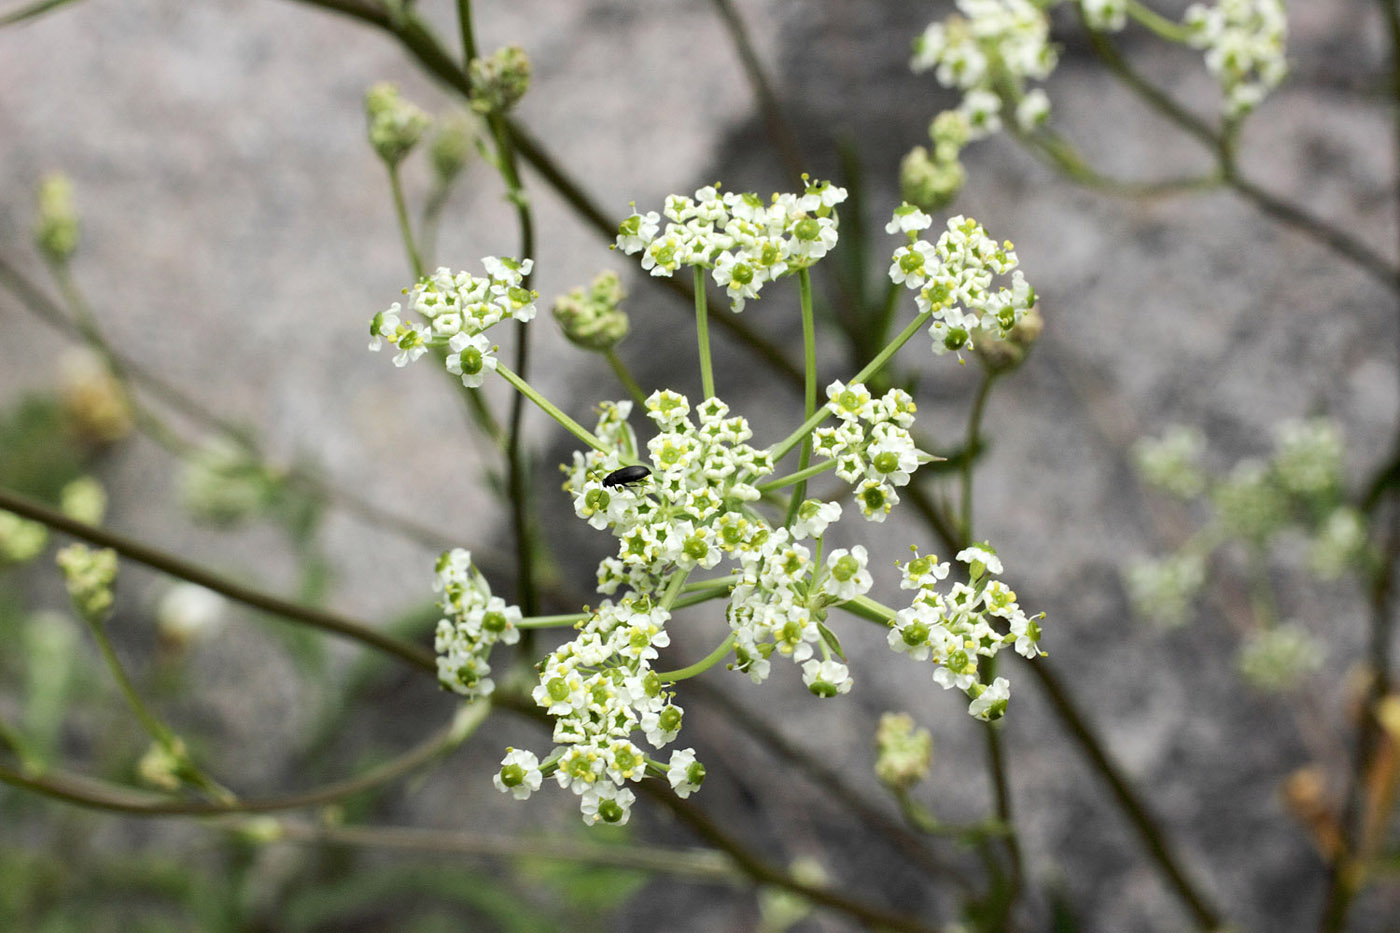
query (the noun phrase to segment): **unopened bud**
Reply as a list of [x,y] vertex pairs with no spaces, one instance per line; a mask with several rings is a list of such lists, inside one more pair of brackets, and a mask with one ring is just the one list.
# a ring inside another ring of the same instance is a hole
[[56,264],[61,264],[67,261],[75,251],[80,238],[80,222],[73,199],[73,185],[66,176],[57,173],[46,176],[41,182],[37,194],[38,206],[35,234],[35,244],[48,260]]
[[473,59],[469,66],[472,108],[480,113],[506,113],[527,93],[531,75],[531,65],[523,49],[516,44],[499,49],[486,58]]
[[579,286],[556,300],[552,313],[569,341],[585,349],[601,352],[611,349],[629,333],[628,316],[618,306],[626,296],[616,272],[604,271],[597,276],[587,290]]
[[376,152],[390,166],[396,166],[420,140],[432,122],[428,114],[418,107],[402,98],[396,85],[387,81],[373,85],[366,94],[365,101],[369,139]]

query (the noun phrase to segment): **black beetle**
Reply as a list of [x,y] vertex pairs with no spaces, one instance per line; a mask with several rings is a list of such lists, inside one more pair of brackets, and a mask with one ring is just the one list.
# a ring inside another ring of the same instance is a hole
[[632,486],[645,480],[652,472],[648,467],[640,465],[632,465],[623,467],[610,473],[602,480],[602,484],[605,488],[614,487]]

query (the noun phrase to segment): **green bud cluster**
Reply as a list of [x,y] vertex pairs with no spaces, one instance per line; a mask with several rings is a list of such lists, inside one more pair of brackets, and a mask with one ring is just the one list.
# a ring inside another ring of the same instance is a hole
[[605,270],[597,276],[588,288],[577,287],[555,301],[553,313],[568,340],[581,348],[601,352],[609,350],[629,334],[628,316],[618,307],[626,296],[617,273]]

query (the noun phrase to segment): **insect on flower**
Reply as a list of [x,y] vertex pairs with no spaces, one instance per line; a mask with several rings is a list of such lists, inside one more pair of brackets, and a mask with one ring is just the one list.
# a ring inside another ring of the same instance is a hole
[[623,467],[610,473],[602,480],[602,484],[605,488],[616,487],[629,487],[644,481],[652,472],[647,466],[637,465]]

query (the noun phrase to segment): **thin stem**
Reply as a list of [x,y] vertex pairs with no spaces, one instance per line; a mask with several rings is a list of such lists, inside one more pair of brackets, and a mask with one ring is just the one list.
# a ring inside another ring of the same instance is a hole
[[[978,387],[968,419],[964,449],[971,452],[978,443],[985,405],[997,376],[992,370],[986,369]],[[973,495],[974,457],[968,455],[963,461],[961,472],[961,523],[963,539],[961,543],[967,545],[973,541]]]
[[638,870],[669,875],[699,883],[742,883],[745,879],[724,853],[702,848],[670,848],[629,841],[626,846],[592,844],[559,838],[532,839],[519,836],[495,837],[472,833],[422,829],[413,827],[376,825],[342,826],[284,821],[280,825],[279,841],[350,846],[500,859],[558,861]]
[[1400,269],[1365,243],[1298,206],[1266,191],[1242,176],[1234,163],[1229,133],[1219,133],[1136,73],[1103,35],[1089,29],[1088,38],[1093,50],[1113,73],[1155,110],[1199,140],[1216,158],[1224,177],[1224,182],[1266,214],[1308,236],[1355,264],[1393,292],[1400,293]]
[[521,629],[530,629],[560,627],[573,626],[580,622],[585,621],[590,617],[590,613],[571,613],[573,614],[551,615],[524,617],[515,626]]
[[382,634],[365,623],[318,609],[289,602],[219,576],[196,565],[142,543],[94,526],[88,525],[4,488],[0,488],[0,508],[44,524],[97,546],[110,548],[122,556],[175,577],[195,583],[243,603],[295,622],[355,640],[390,654],[420,669],[436,674],[436,661],[433,654],[420,647]]
[[722,642],[706,657],[692,664],[677,670],[658,672],[658,676],[663,683],[672,683],[691,678],[711,668],[729,654],[737,637],[731,631]]
[[604,352],[605,357],[613,369],[620,382],[635,402],[640,406],[644,406],[647,397],[643,390],[633,377],[630,372],[613,347],[609,347]]
[[422,260],[416,242],[405,200],[397,164],[387,164],[395,211],[405,249],[416,280],[422,278],[425,272]]
[[457,7],[460,37],[462,41],[463,61],[463,69],[469,69],[471,61],[478,56],[473,32],[470,0],[457,0]]
[[464,708],[452,722],[406,753],[355,777],[296,794],[259,800],[245,799],[230,803],[180,800],[62,771],[51,771],[41,776],[26,775],[0,763],[0,782],[27,789],[52,798],[94,809],[150,817],[183,816],[207,816],[267,812],[330,804],[389,782],[414,771],[459,744],[484,720],[489,704],[482,702]]
[[1130,17],[1160,37],[1172,42],[1185,43],[1190,37],[1190,30],[1182,24],[1169,19],[1157,13],[1136,0],[1127,0],[1127,11]]
[[697,330],[697,336],[702,385],[702,394],[705,399],[716,398],[710,348],[706,292],[704,279],[705,269],[698,265],[693,268],[694,300]]
[[1107,782],[1116,801],[1143,842],[1149,856],[1156,864],[1170,886],[1190,912],[1199,928],[1216,931],[1225,925],[1219,910],[1210,902],[1199,883],[1189,877],[1177,854],[1173,850],[1165,834],[1117,764],[1109,758],[1103,741],[1093,730],[1074,703],[1046,658],[1024,664],[1039,681],[1051,703],[1052,709],[1093,768]]
[[805,162],[799,150],[797,139],[784,117],[776,95],[759,60],[744,24],[730,0],[712,0],[729,34],[742,63],[745,75],[757,98],[763,117],[766,131],[779,156],[790,183],[800,185]]
[[692,570],[682,570],[674,572],[660,601],[661,608],[669,611],[678,599]]
[[0,15],[0,28],[31,19],[76,1],[74,0],[37,0],[27,6],[23,6],[10,12]]
[[[811,282],[809,270],[804,268],[799,270],[798,277],[803,333],[804,361],[804,420],[812,418],[816,411],[817,393],[816,342]],[[784,525],[791,526],[795,519],[806,492],[806,479],[799,479],[793,489]],[[803,436],[799,455],[798,474],[808,467],[812,450],[812,436],[810,432]]]
[[800,483],[814,476],[835,468],[836,460],[825,460],[820,463],[812,465],[788,475],[755,486],[762,493],[777,490],[796,483]]
[[[931,316],[932,310],[922,312],[890,343],[868,364],[850,380],[848,384],[865,382],[874,374],[880,371],[893,355],[921,329]],[[771,452],[775,462],[785,455],[824,420],[829,416],[829,411],[823,406],[790,435],[774,447]]]
[[601,452],[608,452],[608,448],[595,436],[585,429],[542,396],[511,370],[498,360],[495,370],[522,394],[582,442]]
[[113,678],[128,704],[148,735],[167,752],[178,759],[181,773],[191,777],[197,785],[222,803],[232,803],[235,799],[232,793],[210,777],[184,753],[174,733],[151,712],[127,674],[100,622],[93,620],[85,613],[79,613],[92,636]]

